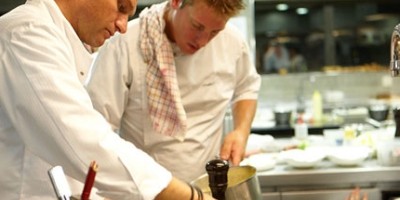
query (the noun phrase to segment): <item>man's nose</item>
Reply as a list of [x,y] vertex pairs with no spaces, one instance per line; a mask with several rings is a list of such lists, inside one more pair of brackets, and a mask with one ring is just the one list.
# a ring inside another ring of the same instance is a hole
[[117,31],[121,33],[126,33],[127,29],[128,17],[127,15],[121,15],[117,18],[116,23]]
[[203,32],[201,33],[199,33],[196,39],[196,42],[199,47],[200,48],[204,46],[209,42],[211,38],[209,33]]

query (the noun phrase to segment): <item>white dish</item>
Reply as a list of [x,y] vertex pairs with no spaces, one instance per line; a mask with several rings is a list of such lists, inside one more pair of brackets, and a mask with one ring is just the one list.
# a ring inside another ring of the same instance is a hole
[[255,167],[257,171],[265,171],[273,169],[276,165],[276,161],[273,155],[271,155],[267,153],[264,153],[260,154],[256,154],[249,157],[245,159],[241,162],[241,165],[249,165]]
[[289,159],[285,162],[287,162],[287,164],[293,167],[298,168],[312,168],[316,166],[318,164],[319,160],[301,160],[293,159]]
[[352,147],[348,146],[350,147],[338,147],[331,149],[331,150],[328,156],[329,160],[337,165],[342,166],[356,166],[362,164],[363,161],[369,156],[371,149],[367,147],[359,146]]
[[263,135],[251,133],[249,136],[246,148],[246,153],[248,152],[261,151],[269,147],[270,146],[274,146],[275,141],[273,136],[269,135]]
[[320,154],[321,157],[322,155],[322,159],[328,158],[326,157],[328,156],[330,151],[331,151],[331,147],[329,146],[310,146],[306,148],[307,151],[311,151],[315,153]]
[[317,151],[311,150],[300,150],[296,149],[298,150],[291,150],[287,152],[286,151],[285,159],[287,164],[293,167],[298,168],[310,168],[314,167],[319,163],[322,161],[325,156],[326,155],[322,153]]

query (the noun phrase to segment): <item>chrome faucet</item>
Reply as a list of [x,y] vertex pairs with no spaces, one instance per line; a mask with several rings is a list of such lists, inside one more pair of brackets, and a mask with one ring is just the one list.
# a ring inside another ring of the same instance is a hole
[[400,76],[400,34],[400,24],[399,24],[397,25],[396,25],[392,34],[391,43],[391,55],[390,68],[392,76],[395,77]]

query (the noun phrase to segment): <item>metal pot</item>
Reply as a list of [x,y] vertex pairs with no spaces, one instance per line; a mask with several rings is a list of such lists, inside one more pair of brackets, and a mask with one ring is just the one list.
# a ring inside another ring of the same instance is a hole
[[276,123],[276,125],[288,125],[290,124],[291,116],[292,111],[286,110],[288,111],[274,111],[274,116]]
[[368,112],[370,117],[371,118],[379,122],[385,121],[388,117],[389,113],[389,106],[385,105],[373,105],[368,108]]
[[[225,200],[260,200],[262,199],[261,195],[261,191],[258,179],[255,168],[251,166],[239,166],[235,167],[230,167],[227,176],[228,180],[228,184],[227,188],[225,192]],[[212,195],[209,186],[208,174],[204,174],[197,179],[192,182],[192,184],[198,187],[205,193]]]

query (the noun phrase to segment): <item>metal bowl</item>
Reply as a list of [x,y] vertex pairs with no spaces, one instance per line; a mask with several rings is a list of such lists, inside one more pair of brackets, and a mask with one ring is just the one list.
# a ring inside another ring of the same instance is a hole
[[[225,196],[226,200],[260,200],[262,199],[261,195],[261,191],[260,187],[256,173],[256,169],[251,166],[238,166],[236,167],[230,167],[227,176],[228,180],[228,184],[227,188],[225,192]],[[209,186],[208,178],[208,174],[204,174],[191,183],[201,189],[205,193],[211,195],[211,190]]]
[[389,106],[385,105],[373,105],[368,108],[369,117],[379,122],[385,121],[388,117],[389,113]]
[[287,110],[283,111],[285,110],[280,111],[276,110],[274,112],[274,116],[276,124],[277,125],[288,125],[290,124],[291,116],[292,111]]

